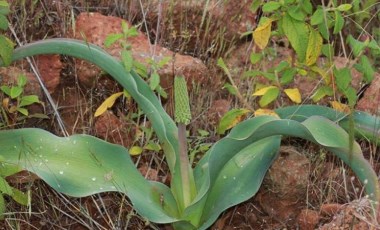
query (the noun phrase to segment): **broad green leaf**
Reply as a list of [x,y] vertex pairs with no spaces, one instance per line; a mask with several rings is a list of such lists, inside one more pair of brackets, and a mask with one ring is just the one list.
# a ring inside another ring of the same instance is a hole
[[340,69],[334,68],[334,70],[333,70],[337,86],[338,86],[339,90],[343,91],[347,89],[352,79],[351,73],[349,69],[347,67]]
[[302,3],[302,8],[307,14],[311,14],[313,10],[313,6],[311,2],[309,1],[311,0],[303,0]]
[[11,196],[13,200],[14,200],[18,203],[25,206],[28,205],[29,201],[28,195],[15,188],[12,188],[12,196]]
[[123,95],[123,92],[120,92],[113,94],[106,99],[97,109],[94,115],[94,117],[97,117],[101,115],[105,112],[107,111],[107,109],[112,107],[115,102],[119,97]]
[[129,50],[122,50],[121,55],[122,62],[126,70],[126,71],[130,72],[133,66],[133,61],[132,52]]
[[[0,193],[2,194],[6,194],[10,196],[14,195],[13,194],[12,188],[8,183],[3,177],[0,177]],[[1,194],[0,196],[2,196]]]
[[318,24],[318,30],[321,34],[322,36],[325,40],[329,40],[330,36],[330,34],[328,26],[328,22],[326,23],[322,23]]
[[301,103],[301,95],[298,89],[296,88],[287,88],[289,89],[285,89],[284,92],[292,101],[298,104]]
[[133,156],[136,156],[141,154],[143,150],[144,149],[138,146],[132,146],[129,150],[129,154]]
[[274,12],[274,11],[279,9],[281,6],[282,5],[278,2],[272,1],[268,1],[270,2],[265,3],[262,8],[262,11],[265,13],[269,13]]
[[11,65],[10,64],[12,60],[11,58],[13,50],[13,44],[8,38],[3,35],[0,34],[0,57],[5,66]]
[[39,98],[38,100],[38,96],[34,95],[27,95],[29,96],[24,96],[22,97],[20,102],[19,107],[21,107],[29,105],[36,103],[40,103]]
[[262,0],[258,0],[256,1],[252,1],[252,4],[250,6],[250,10],[254,13],[256,13],[262,2]]
[[154,90],[159,86],[160,82],[160,78],[159,74],[155,71],[151,74],[151,76],[149,80],[149,85],[152,91],[153,90]]
[[254,96],[262,96],[268,92],[268,91],[272,89],[277,89],[275,88],[279,89],[275,86],[266,86],[268,87],[264,87],[256,91],[251,95]]
[[15,99],[21,95],[23,91],[23,88],[18,86],[12,86],[10,89],[10,94],[9,96],[13,99]]
[[9,7],[9,3],[8,5],[7,1],[0,1],[0,13],[1,15],[5,15],[9,14],[10,10]]
[[304,21],[306,16],[304,12],[302,10],[300,6],[292,6],[288,8],[287,13],[294,19],[300,21]]
[[336,8],[340,11],[349,11],[352,7],[352,5],[350,4],[342,4],[340,5]]
[[344,25],[344,19],[342,15],[339,11],[335,11],[335,22],[334,27],[333,34],[335,34],[339,33],[342,29]]
[[[102,192],[115,191],[126,193],[133,203],[136,210],[142,215],[157,223],[164,223],[176,221],[177,209],[174,198],[169,188],[162,184],[155,182],[150,182],[145,179],[136,168],[128,152],[124,147],[108,143],[94,137],[85,135],[75,135],[68,137],[58,137],[43,130],[37,129],[22,129],[16,130],[0,131],[0,143],[1,155],[6,159],[6,163],[18,165],[23,168],[34,173],[47,183],[57,191],[75,197],[82,197]],[[164,199],[165,207],[161,205],[160,199]]]
[[148,144],[143,147],[143,149],[152,151],[159,152],[161,150],[161,146],[158,144],[152,141],[149,141]]
[[24,87],[26,85],[27,81],[27,77],[23,74],[21,74],[20,76],[19,74],[17,81],[17,85],[20,87]]
[[[202,226],[206,226],[211,224],[215,221],[222,211],[228,208],[247,200],[258,191],[265,175],[270,166],[278,154],[281,139],[279,135],[273,137],[267,138],[254,142],[236,153],[233,158],[226,163],[216,179],[208,194],[208,198],[203,210],[203,214],[201,220]],[[211,165],[214,162],[210,162]]]
[[310,24],[313,25],[318,25],[323,23],[324,19],[324,12],[322,8],[318,7],[316,11],[313,14],[310,19]]
[[367,56],[363,55],[361,56],[360,57],[360,61],[359,65],[362,67],[360,69],[363,74],[363,79],[367,82],[371,82],[373,79],[375,72],[373,66]]
[[10,87],[6,85],[1,85],[3,86],[0,86],[1,91],[7,95],[10,96],[11,95],[11,91]]
[[283,16],[281,27],[293,48],[296,52],[298,59],[300,62],[304,62],[306,57],[306,53],[309,34],[309,30],[307,26],[304,22],[298,21],[294,19],[287,13]]
[[316,90],[316,91],[311,97],[313,101],[313,102],[317,102],[319,101],[326,96],[332,96],[333,94],[333,89],[329,86],[322,86],[320,87]]
[[6,17],[7,16],[5,16],[1,14],[0,15],[0,30],[7,30],[8,28],[8,21]]
[[104,41],[104,45],[107,49],[108,48],[114,44],[114,43],[123,38],[123,34],[111,34],[107,35],[107,36]]
[[269,104],[275,100],[276,100],[280,92],[279,88],[275,87],[274,88],[268,89],[262,97],[260,98],[259,103],[260,106],[263,107],[267,106]]
[[355,57],[358,57],[366,47],[368,45],[364,42],[362,42],[357,40],[352,37],[352,35],[348,35],[347,40],[348,44],[349,44]]
[[310,29],[310,33],[309,36],[307,49],[306,54],[306,65],[310,66],[316,63],[321,53],[322,43],[323,45],[323,40],[319,32],[314,30],[315,29]]
[[251,111],[247,109],[233,109],[229,111],[221,118],[221,119],[218,126],[217,131],[218,134],[223,134],[229,129],[230,129],[236,125],[245,118],[245,116]]
[[29,114],[28,110],[25,108],[17,107],[16,110],[25,116],[28,116]]
[[297,69],[295,68],[288,68],[290,69],[286,69],[282,74],[280,79],[280,83],[281,85],[285,85],[293,81],[294,77],[297,72]]
[[271,19],[264,17],[262,18],[261,19],[259,25],[253,32],[253,36],[255,43],[260,49],[264,49],[267,45],[270,37],[271,31],[272,19]]

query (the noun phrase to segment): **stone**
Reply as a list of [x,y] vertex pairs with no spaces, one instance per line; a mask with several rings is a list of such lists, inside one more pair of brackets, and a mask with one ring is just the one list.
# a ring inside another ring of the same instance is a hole
[[219,99],[212,102],[212,104],[207,113],[209,123],[214,125],[219,124],[220,120],[224,115],[226,113],[230,110],[231,106],[231,102],[227,100],[223,99]]
[[[165,89],[172,88],[173,80],[173,75],[183,75],[186,79],[188,83],[188,86],[192,86],[193,83],[203,85],[207,83],[209,75],[207,67],[203,64],[201,60],[188,56],[175,53],[165,48],[158,46],[153,46],[145,35],[140,31],[136,37],[128,38],[128,41],[131,45],[132,55],[135,60],[149,66],[148,60],[153,58],[155,62],[157,62],[167,57],[171,58],[170,62],[157,71],[161,78],[161,86]],[[99,46],[103,48],[113,56],[119,59],[122,48],[116,43],[109,48],[105,48],[104,41],[109,34],[122,32],[121,24],[122,20],[121,18],[109,16],[105,16],[98,13],[82,13],[77,17],[75,29],[72,36],[77,39],[81,39]],[[81,83],[91,88],[97,77],[101,74],[100,70],[92,65],[78,59],[76,62],[78,77]]]
[[303,209],[300,213],[297,218],[298,223],[300,227],[300,230],[304,230],[315,229],[321,217],[320,216],[318,212],[313,210],[307,209]]
[[40,55],[35,58],[36,62],[39,73],[44,83],[46,88],[48,89],[49,93],[53,93],[56,89],[60,82],[60,74],[63,67],[63,65],[60,59],[60,55]]

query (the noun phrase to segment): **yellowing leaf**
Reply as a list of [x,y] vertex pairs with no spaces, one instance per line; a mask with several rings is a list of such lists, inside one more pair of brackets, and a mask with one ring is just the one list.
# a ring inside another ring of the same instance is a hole
[[270,37],[271,31],[272,20],[271,19],[267,19],[257,27],[253,33],[253,37],[255,42],[260,49],[264,49],[267,45]]
[[107,98],[97,109],[95,113],[94,117],[97,117],[103,114],[108,108],[112,107],[118,97],[119,98],[122,94],[123,96],[123,92],[119,92],[117,93],[116,93]]
[[132,146],[129,150],[129,154],[133,156],[140,155],[142,153],[143,149],[141,147],[137,146]]
[[306,65],[310,66],[314,64],[317,60],[321,53],[321,49],[323,44],[323,40],[319,32],[314,30],[315,29],[310,29],[310,31],[307,49],[306,54]]
[[278,114],[273,110],[267,109],[257,109],[254,113],[255,116],[261,116],[266,115],[273,116],[279,118]]
[[242,120],[245,118],[246,114],[250,112],[250,110],[246,109],[233,109],[228,112],[222,117],[217,129],[217,133],[219,134],[223,134],[227,131],[226,130],[230,129],[236,125]]
[[350,109],[348,105],[340,103],[341,102],[335,101],[331,101],[330,103],[333,108],[338,111],[346,113],[350,113]]
[[252,96],[261,96],[267,93],[267,91],[278,87],[274,86],[268,86],[263,88],[262,88],[253,93]]
[[298,89],[296,88],[288,88],[290,89],[285,89],[284,91],[287,96],[294,102],[298,104],[301,103],[301,95]]
[[317,73],[321,76],[324,81],[325,81],[326,85],[329,85],[331,81],[331,79],[328,75],[326,71],[317,66],[312,66],[311,69],[312,71]]

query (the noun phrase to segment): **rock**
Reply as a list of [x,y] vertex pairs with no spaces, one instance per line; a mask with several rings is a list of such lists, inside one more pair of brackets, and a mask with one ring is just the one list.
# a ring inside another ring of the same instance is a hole
[[96,119],[94,129],[95,127],[95,134],[105,140],[113,143],[123,145],[127,147],[131,147],[129,145],[133,142],[133,138],[131,134],[127,130],[124,123],[110,111],[107,111]]
[[[153,48],[146,36],[142,33],[140,31],[136,37],[128,38],[128,41],[131,45],[134,59],[149,67],[147,60],[152,57],[157,62],[166,57],[171,58],[171,61],[161,68],[158,72],[161,78],[161,85],[166,89],[172,87],[173,79],[173,75],[183,75],[187,80],[190,87],[193,83],[203,85],[207,83],[208,79],[208,68],[198,59],[184,55],[176,54],[163,47],[157,46]],[[98,13],[82,13],[77,17],[74,38],[85,40],[91,43],[95,44],[104,48],[104,42],[107,35],[114,33],[121,33],[122,31],[121,25],[122,19],[120,18],[108,16],[104,16]],[[76,61],[78,77],[81,83],[89,87],[91,87],[95,81],[96,77],[100,75],[100,70],[89,64],[82,61],[78,60]],[[122,49],[116,43],[105,50],[118,59],[120,59],[120,53]],[[152,52],[155,48],[155,54],[153,57]]]
[[36,57],[36,62],[39,73],[44,83],[46,88],[48,89],[49,93],[53,93],[59,84],[60,82],[60,74],[63,67],[61,60],[59,55],[40,55]]
[[271,191],[275,193],[280,197],[284,196],[288,196],[293,197],[296,201],[300,199],[300,196],[306,196],[306,192],[307,186],[309,182],[310,169],[310,162],[308,158],[302,154],[297,151],[294,147],[288,146],[283,146],[280,151],[280,155],[272,165],[270,168],[266,177],[266,184],[271,187]]
[[322,204],[320,208],[320,213],[323,215],[328,216],[332,216],[336,214],[342,209],[342,205],[340,204],[334,203],[331,203],[327,204]]
[[315,229],[315,228],[318,223],[320,219],[320,216],[318,212],[313,210],[307,209],[303,209],[300,213],[297,218],[298,223],[300,227],[300,230],[304,230]]
[[227,100],[223,99],[219,99],[212,102],[212,104],[207,113],[208,121],[213,125],[219,124],[220,119],[224,116],[224,114],[228,112],[229,111],[231,106],[231,102]]
[[364,93],[363,97],[359,100],[357,104],[356,109],[370,113],[376,115],[380,115],[380,75],[379,73],[375,73],[373,81],[371,82],[369,87],[368,87]]

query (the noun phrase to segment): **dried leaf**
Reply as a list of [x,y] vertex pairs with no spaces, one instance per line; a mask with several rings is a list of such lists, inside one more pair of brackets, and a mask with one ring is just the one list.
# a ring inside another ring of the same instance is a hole
[[118,97],[119,98],[122,94],[123,96],[123,92],[119,92],[117,93],[116,93],[107,98],[97,109],[95,113],[94,117],[97,117],[103,114],[108,108],[112,107]]
[[256,45],[261,49],[264,49],[267,45],[270,37],[271,31],[272,20],[267,18],[264,18],[264,20],[262,19],[260,24],[255,30],[253,33],[253,37]]
[[298,104],[301,103],[301,95],[298,89],[296,88],[288,88],[290,89],[285,89],[284,91],[287,96],[294,102]]

